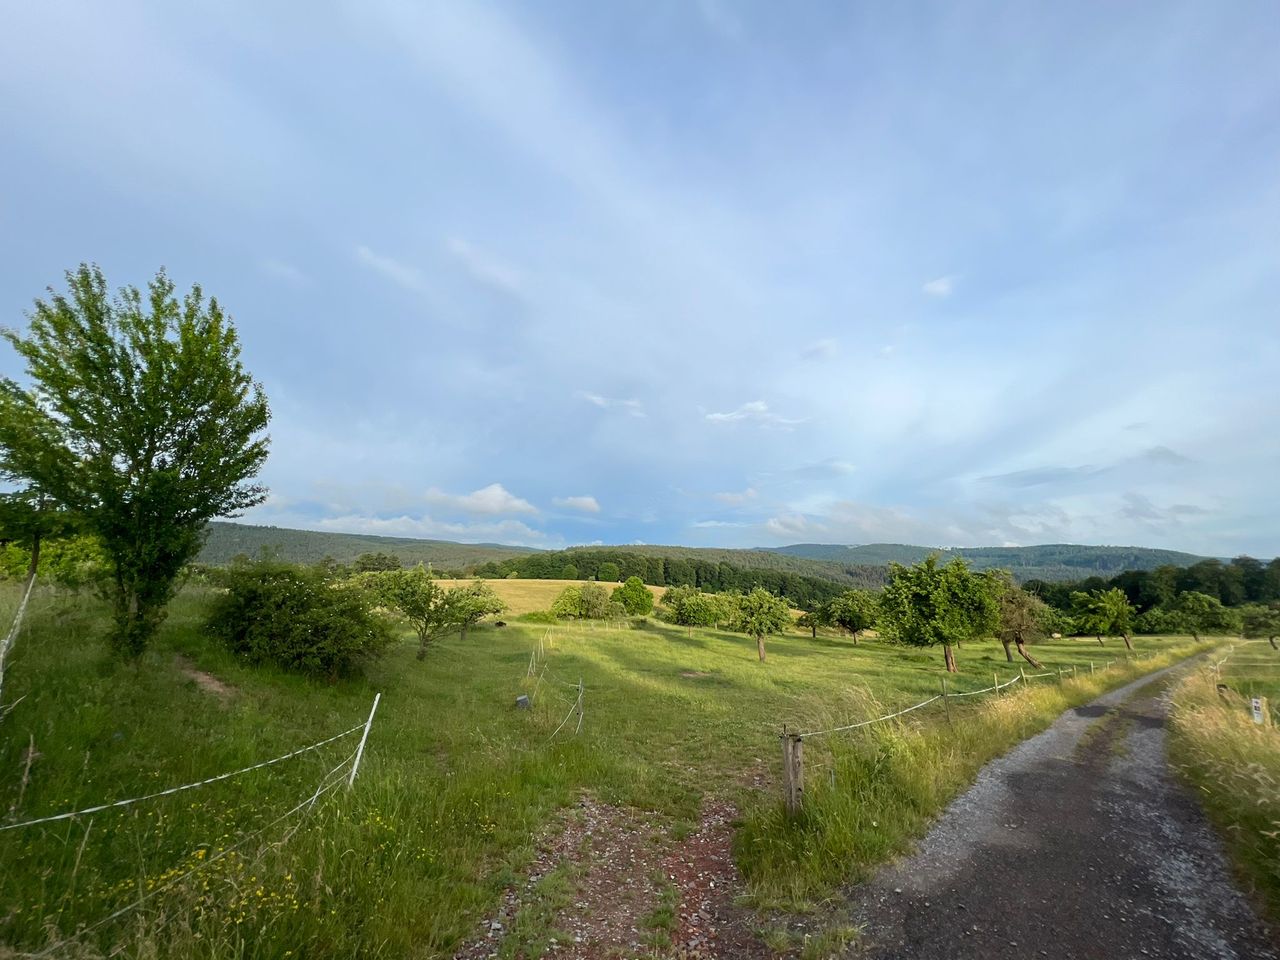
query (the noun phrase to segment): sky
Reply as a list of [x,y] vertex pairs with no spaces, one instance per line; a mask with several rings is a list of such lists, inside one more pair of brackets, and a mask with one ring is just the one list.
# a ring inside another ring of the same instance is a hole
[[[1272,3],[801,3],[659,0],[591,2],[84,3],[6,3],[0,39],[0,324],[21,328],[33,301],[80,261],[98,262],[113,285],[142,285],[163,265],[181,288],[198,282],[235,317],[248,367],[272,402],[269,498],[244,521],[316,529],[555,547],[592,542],[745,546],[892,541],[945,547],[1066,542],[1160,546],[1219,556],[1280,554],[1280,17]],[[22,373],[6,346],[0,374]]]

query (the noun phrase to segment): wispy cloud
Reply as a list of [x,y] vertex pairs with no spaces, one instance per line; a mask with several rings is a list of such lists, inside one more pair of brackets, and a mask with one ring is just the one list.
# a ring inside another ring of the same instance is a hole
[[705,415],[707,421],[715,423],[727,423],[747,421],[768,425],[784,426],[788,427],[805,422],[803,418],[797,419],[783,417],[771,412],[766,402],[762,400],[756,400],[745,403],[733,411],[725,412],[712,412]]
[[730,506],[740,506],[757,498],[758,494],[755,489],[750,487],[740,492],[720,492],[712,495],[715,500]]
[[446,509],[470,514],[485,515],[524,514],[537,514],[537,508],[527,501],[510,493],[499,483],[495,483],[463,495],[449,494],[434,488],[426,492],[425,498],[428,503]]
[[632,416],[639,417],[645,416],[644,408],[642,402],[636,399],[613,398],[590,392],[581,391],[576,395],[581,399],[597,407],[604,409],[620,409]]
[[425,281],[421,271],[417,268],[387,256],[377,254],[367,246],[360,245],[356,248],[355,255],[358,262],[402,287],[408,290],[417,292],[425,289]]
[[523,296],[521,277],[516,270],[462,238],[454,237],[449,239],[446,245],[448,252],[466,271],[474,280],[483,285],[512,296]]
[[595,497],[590,495],[572,496],[556,498],[552,502],[557,506],[587,513],[598,513],[602,510]]
[[950,297],[954,291],[955,285],[959,278],[958,275],[948,275],[929,280],[922,285],[922,292],[929,296],[941,299]]
[[266,274],[285,281],[291,284],[301,286],[310,282],[310,278],[300,269],[292,264],[273,258],[263,258],[258,263],[259,268]]

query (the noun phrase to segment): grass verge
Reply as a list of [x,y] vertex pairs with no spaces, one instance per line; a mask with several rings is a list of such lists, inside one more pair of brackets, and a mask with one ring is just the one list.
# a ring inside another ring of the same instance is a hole
[[[1222,835],[1241,879],[1272,923],[1280,923],[1280,728],[1255,724],[1251,715],[1249,697],[1280,695],[1280,656],[1264,644],[1238,644],[1220,671],[1210,666],[1195,670],[1174,689],[1172,701],[1170,755],[1176,767],[1196,792],[1206,813]],[[1219,681],[1226,687],[1220,694]]]

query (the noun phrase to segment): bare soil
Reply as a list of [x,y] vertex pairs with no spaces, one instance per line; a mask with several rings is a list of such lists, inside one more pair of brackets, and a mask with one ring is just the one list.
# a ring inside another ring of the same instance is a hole
[[209,673],[198,669],[190,659],[180,653],[174,656],[174,663],[179,672],[194,682],[202,689],[224,703],[230,702],[236,695],[236,689]]

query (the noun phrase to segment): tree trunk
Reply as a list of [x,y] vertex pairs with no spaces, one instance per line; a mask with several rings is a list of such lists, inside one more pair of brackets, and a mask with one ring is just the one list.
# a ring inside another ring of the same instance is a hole
[[1127,650],[1131,652],[1133,651],[1133,647],[1131,643],[1130,636],[1126,633],[1122,634],[1122,638],[1125,644]]
[[944,644],[944,656],[947,672],[952,673],[958,673],[955,658],[954,650],[950,644]]
[[852,640],[855,647],[858,643],[858,637],[859,631],[854,629],[851,633]]
[[812,638],[816,639],[817,635],[817,627],[816,622],[815,624],[811,624]]
[[1011,663],[1014,662],[1009,641],[1004,639],[1001,639],[1007,662]]
[[766,653],[763,634],[756,637],[759,662],[764,663],[766,660]]
[[1017,642],[1016,646],[1019,654],[1033,666],[1038,669],[1042,668],[1043,664],[1026,651],[1025,645],[1021,642]]
[[1280,649],[1277,645],[1275,636],[1269,636],[1268,640],[1272,648],[1280,650]]
[[1199,633],[1193,630],[1192,632],[1193,640],[1198,643],[1200,640]]
[[1101,635],[1098,635],[1097,638],[1099,644],[1105,646],[1103,639]]

